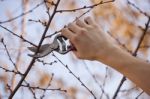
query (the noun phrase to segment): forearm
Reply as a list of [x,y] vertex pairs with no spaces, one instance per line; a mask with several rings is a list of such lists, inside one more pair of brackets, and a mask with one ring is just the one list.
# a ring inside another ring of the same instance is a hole
[[120,72],[132,81],[138,86],[142,88],[143,90],[149,94],[150,94],[150,78],[149,80],[150,74],[150,64],[134,57],[128,53],[124,51],[119,48],[112,48],[112,50],[111,54],[107,55],[109,56],[104,58],[106,59],[97,59],[99,60],[115,69]]
[[130,55],[126,52],[114,45],[113,40],[109,35],[102,31],[96,23],[97,22],[93,21],[90,17],[86,17],[84,21],[78,20],[74,23],[69,24],[66,28],[62,29],[62,35],[63,35],[70,40],[70,41],[76,49],[76,50],[73,51],[76,56],[81,59],[96,60],[98,60],[110,66],[123,74],[135,83],[140,87],[146,92],[150,94],[150,78],[149,80],[150,72],[150,64],[149,64],[138,59]]

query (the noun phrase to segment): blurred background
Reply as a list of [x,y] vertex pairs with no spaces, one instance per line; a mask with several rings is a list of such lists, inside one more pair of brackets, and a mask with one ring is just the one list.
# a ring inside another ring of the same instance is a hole
[[[72,52],[70,52],[64,55],[61,55],[56,52],[54,52],[44,57],[36,60],[30,71],[18,90],[15,94],[13,99],[80,99],[93,99],[94,97],[97,99],[112,99],[119,85],[123,75],[111,68],[112,67],[107,66],[100,62],[95,61],[81,60],[77,59]],[[53,34],[62,29],[66,25],[71,22],[73,22],[76,18],[80,17],[81,20],[87,16],[91,16],[99,25],[102,30],[111,35],[125,51],[127,51],[132,54],[135,53],[135,49],[136,49],[140,39],[145,30],[146,32],[144,38],[138,49],[136,57],[140,58],[145,61],[149,62],[150,58],[150,24],[147,28],[145,25],[150,17],[150,0],[115,0],[109,3],[108,0],[103,0],[103,2],[100,0],[60,0],[58,7],[58,11],[55,15],[51,23],[47,32],[47,38],[45,38],[43,43],[51,43],[56,35],[50,36]],[[49,8],[50,15],[53,13],[55,5],[53,5],[52,2],[55,4],[58,0],[47,0],[46,3],[41,0],[0,0],[0,38],[1,42],[0,45],[0,99],[7,99],[17,85],[21,78],[23,73],[25,72],[29,65],[32,58],[27,55],[31,53],[26,47],[34,46],[31,43],[38,45],[48,20],[47,7]],[[116,99],[150,99],[150,96],[149,96],[128,79],[123,82],[123,83],[117,95]],[[6,27],[2,28],[1,26]]]

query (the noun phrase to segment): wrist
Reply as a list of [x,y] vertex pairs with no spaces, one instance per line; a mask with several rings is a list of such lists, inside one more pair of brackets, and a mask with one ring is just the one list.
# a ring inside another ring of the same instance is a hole
[[114,52],[117,48],[114,46],[105,46],[105,48],[102,48],[101,45],[99,49],[96,53],[95,61],[96,60],[103,62],[105,64],[109,63],[107,62],[110,61],[112,54],[113,52],[114,54]]
[[107,51],[103,52],[104,54],[102,58],[99,54],[98,56],[100,56],[96,59],[99,61],[100,61],[105,64],[110,66],[115,69],[119,71],[123,71],[126,70],[127,67],[126,67],[128,63],[129,62],[125,62],[129,60],[134,56],[132,56],[127,52],[120,48],[119,46],[115,45],[110,45],[112,46],[108,46]]

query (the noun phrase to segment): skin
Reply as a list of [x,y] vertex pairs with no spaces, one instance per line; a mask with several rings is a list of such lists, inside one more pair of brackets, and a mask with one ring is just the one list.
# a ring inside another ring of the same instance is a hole
[[101,62],[115,69],[124,75],[132,81],[138,86],[144,90],[144,91],[150,95],[150,78],[149,80],[150,74],[150,64],[140,59],[134,57],[125,51],[120,48],[108,34],[104,33],[95,21],[94,21],[89,17],[88,17],[83,20],[78,20],[74,23],[70,23],[66,28],[62,29],[62,35],[63,35],[70,40],[71,44],[77,49],[72,52],[80,59],[95,60],[96,60]]

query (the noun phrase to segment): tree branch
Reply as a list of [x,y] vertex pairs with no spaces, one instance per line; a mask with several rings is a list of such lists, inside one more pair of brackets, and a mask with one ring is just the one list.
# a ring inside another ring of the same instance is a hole
[[15,20],[23,16],[33,12],[34,10],[44,3],[45,2],[41,2],[41,3],[36,5],[35,7],[30,10],[26,12],[22,13],[19,15],[11,19],[6,20],[4,21],[0,21],[0,24],[2,24],[10,22]]
[[[12,99],[15,94],[18,90],[22,84],[22,83],[28,74],[33,65],[34,65],[36,58],[33,58],[30,63],[22,78],[21,79],[11,94],[10,93],[9,99]],[[59,4],[60,0],[58,0],[55,7],[53,12],[52,15],[53,16],[49,16],[49,20],[47,25],[44,31],[38,46],[37,48],[38,48],[35,54],[36,55],[37,54],[42,43],[48,30],[48,29],[53,18],[56,13],[57,8]],[[48,12],[49,14],[49,11]]]

